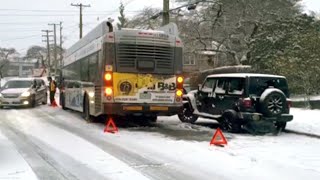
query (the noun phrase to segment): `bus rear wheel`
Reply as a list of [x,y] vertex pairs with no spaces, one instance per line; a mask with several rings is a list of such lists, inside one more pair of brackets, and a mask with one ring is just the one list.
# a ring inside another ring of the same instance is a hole
[[86,95],[84,99],[83,108],[83,118],[88,122],[93,122],[94,120],[92,116],[90,114],[90,110],[89,99],[87,95]]

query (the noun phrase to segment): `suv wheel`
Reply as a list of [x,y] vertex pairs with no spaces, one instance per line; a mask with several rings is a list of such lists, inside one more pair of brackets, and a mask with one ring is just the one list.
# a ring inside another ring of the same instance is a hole
[[198,117],[197,115],[193,114],[193,112],[189,106],[190,105],[184,105],[182,112],[178,113],[178,116],[181,122],[190,123],[195,123],[197,121]]
[[282,91],[278,89],[272,88],[273,89],[268,89],[263,92],[261,96],[260,102],[261,108],[262,113],[268,117],[277,116],[281,115],[285,110],[286,106],[286,97]]
[[238,118],[237,117],[236,112],[231,112],[230,111],[223,113],[222,117],[218,120],[218,121],[220,125],[222,130],[224,130],[228,132],[237,133],[241,132],[241,124],[238,122],[237,121]]

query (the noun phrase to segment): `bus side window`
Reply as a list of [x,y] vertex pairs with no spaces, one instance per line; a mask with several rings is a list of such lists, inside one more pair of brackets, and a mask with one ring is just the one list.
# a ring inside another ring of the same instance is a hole
[[98,63],[98,53],[96,53],[92,55],[89,58],[89,66],[88,70],[89,74],[89,80],[90,82],[94,82],[98,79],[96,79],[97,75]]
[[68,89],[72,89],[73,87],[73,82],[68,82],[67,81],[66,86]]
[[73,87],[74,88],[80,88],[80,83],[78,82],[74,82]]

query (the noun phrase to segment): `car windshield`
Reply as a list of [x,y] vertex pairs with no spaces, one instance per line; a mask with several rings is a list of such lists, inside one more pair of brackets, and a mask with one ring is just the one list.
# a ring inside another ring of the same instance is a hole
[[22,80],[18,81],[19,80],[15,81],[9,81],[5,84],[3,88],[5,89],[16,88],[28,88],[32,85],[32,81],[20,81]]
[[250,80],[249,95],[254,95],[261,96],[265,89],[269,87],[273,87],[279,89],[284,92],[284,93],[288,98],[289,96],[289,94],[287,82],[285,78],[264,77],[263,77],[254,77],[250,78]]

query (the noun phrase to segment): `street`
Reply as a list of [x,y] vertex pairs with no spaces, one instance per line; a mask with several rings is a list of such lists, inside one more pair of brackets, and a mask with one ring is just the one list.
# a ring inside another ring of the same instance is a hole
[[[0,110],[1,117],[0,126],[0,141],[1,148],[0,179],[146,179],[234,179],[235,176],[239,179],[318,179],[320,175],[320,158],[318,154],[320,139],[286,133],[276,136],[269,135],[263,136],[254,136],[246,134],[234,134],[224,133],[228,141],[228,145],[224,147],[209,146],[210,139],[218,126],[215,122],[202,119],[195,125],[180,123],[176,116],[159,118],[157,123],[142,126],[132,123],[120,127],[118,133],[112,134],[103,132],[104,124],[100,122],[88,123],[83,120],[80,114],[70,111],[66,111],[48,106],[39,106],[33,109],[6,109]],[[300,110],[293,110],[301,115]]]

